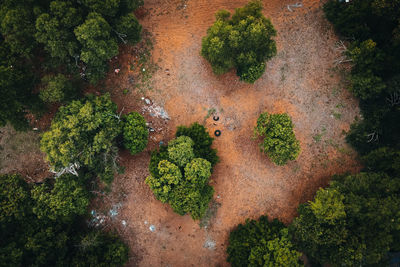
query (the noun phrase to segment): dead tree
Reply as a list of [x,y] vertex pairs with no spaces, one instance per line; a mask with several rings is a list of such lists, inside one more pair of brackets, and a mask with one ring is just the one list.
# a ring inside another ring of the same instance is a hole
[[299,2],[294,4],[288,5],[287,6],[288,10],[291,12],[293,12],[292,8],[298,8],[303,6],[302,3]]
[[338,58],[334,60],[335,67],[342,63],[351,62],[352,60],[352,59],[348,57],[347,52],[348,50],[346,46],[342,40],[339,40],[335,45],[335,50],[339,55],[339,57]]
[[378,141],[379,137],[378,133],[375,132],[371,132],[373,133],[367,134],[367,139],[368,137],[367,143]]
[[69,173],[73,175],[78,176],[78,172],[77,171],[80,167],[79,163],[77,162],[73,163],[71,163],[67,166],[58,171],[57,171],[54,169],[50,169],[50,173],[51,172],[55,174],[55,178],[57,178],[66,173]]
[[394,92],[390,94],[386,99],[392,107],[393,106],[400,104],[400,94],[399,96],[398,92]]

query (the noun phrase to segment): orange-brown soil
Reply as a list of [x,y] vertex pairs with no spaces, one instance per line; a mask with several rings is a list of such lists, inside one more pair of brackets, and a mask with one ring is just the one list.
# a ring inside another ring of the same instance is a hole
[[[246,4],[246,0],[145,0],[145,6],[138,12],[141,23],[154,37],[153,59],[159,67],[152,77],[152,90],[140,92],[127,82],[131,74],[130,65],[135,58],[133,49],[124,49],[114,64],[122,70],[118,75],[111,73],[106,84],[111,88],[113,98],[126,113],[133,110],[142,112],[156,131],[150,134],[150,144],[147,150],[133,157],[125,151],[121,155],[121,164],[126,167],[125,173],[115,178],[109,203],[122,202],[122,207],[113,224],[133,250],[128,266],[226,266],[226,250],[229,232],[238,224],[244,222],[246,218],[258,218],[262,213],[289,223],[296,216],[297,205],[312,199],[317,189],[327,185],[331,176],[336,173],[355,172],[359,170],[355,152],[345,144],[344,134],[358,113],[357,102],[344,88],[343,75],[332,67],[336,56],[335,45],[337,38],[328,22],[323,18],[322,2],[314,0],[303,0],[303,6],[291,12],[286,7],[294,1],[280,0],[264,1],[264,14],[271,19],[278,32],[277,39],[278,55],[267,63],[266,73],[253,86],[240,82],[233,71],[221,76],[214,75],[207,61],[200,56],[201,40],[214,20],[214,12],[223,8],[231,11]],[[147,167],[151,150],[157,147],[160,140],[167,141],[173,137],[177,125],[188,125],[196,121],[204,123],[211,134],[218,128],[223,134],[215,139],[214,146],[218,151],[221,161],[216,167],[210,182],[215,188],[214,201],[220,204],[205,228],[201,228],[198,221],[194,221],[188,216],[179,216],[167,205],[157,201],[144,181],[148,173]],[[301,153],[297,160],[282,166],[275,166],[258,148],[258,140],[252,140],[253,131],[258,115],[264,111],[275,113],[286,112],[292,117],[296,136],[301,142]],[[147,106],[141,99],[143,95],[166,109],[171,119],[167,121],[150,116],[148,111],[142,109]],[[212,111],[221,118],[216,122],[210,117],[206,119],[208,111]],[[128,95],[121,92],[124,88],[130,88]],[[149,230],[150,225],[155,226],[155,232]]]

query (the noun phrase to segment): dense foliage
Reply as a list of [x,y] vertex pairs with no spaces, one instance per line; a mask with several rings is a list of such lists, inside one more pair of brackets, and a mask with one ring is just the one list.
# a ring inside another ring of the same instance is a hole
[[124,117],[123,136],[124,142],[124,146],[129,150],[132,155],[136,154],[144,150],[145,147],[147,146],[149,133],[147,127],[146,122],[143,116],[136,112],[131,112]]
[[27,184],[19,175],[0,175],[0,266],[122,266],[128,259],[128,247],[124,244],[114,235],[87,228],[80,215],[84,214],[88,205],[88,192],[81,178],[68,176],[62,176],[54,180],[48,180],[42,185]]
[[284,165],[290,160],[295,160],[298,156],[300,152],[300,145],[298,140],[297,140],[293,131],[293,125],[290,117],[286,114],[271,114],[264,112],[258,117],[257,124],[254,130],[255,135],[258,135],[264,138],[263,142],[260,146],[262,150],[267,154],[271,161],[278,165]]
[[276,45],[272,37],[276,36],[276,32],[270,20],[265,18],[262,12],[262,5],[261,1],[255,0],[243,7],[237,9],[231,18],[229,12],[225,10],[220,10],[216,15],[216,22],[208,29],[207,34],[202,41],[201,55],[209,61],[215,74],[222,74],[233,68],[237,68],[237,74],[241,80],[249,83],[253,83],[262,76],[265,71],[265,62],[273,57],[276,53]]
[[178,126],[177,137],[169,142],[167,146],[161,146],[159,151],[153,151],[149,167],[150,175],[145,182],[150,186],[157,199],[165,203],[169,203],[175,212],[181,215],[189,213],[193,219],[200,219],[205,213],[212,198],[214,190],[208,183],[212,172],[212,165],[218,162],[218,158],[216,154],[216,150],[211,149],[212,139],[208,134],[203,126],[196,123],[189,127]]
[[42,78],[42,85],[43,87],[38,96],[45,102],[49,103],[62,102],[74,96],[74,92],[75,90],[72,83],[64,74],[60,74],[53,76],[47,75]]
[[41,141],[41,150],[46,153],[47,159],[51,166],[58,171],[75,163],[88,168],[98,174],[103,181],[110,182],[116,169],[116,162],[115,162],[117,150],[116,148],[115,139],[120,133],[122,124],[116,114],[117,107],[111,100],[109,94],[98,97],[90,96],[85,100],[79,101],[73,101],[69,104],[61,107],[52,122],[49,130],[43,134]]
[[229,245],[227,249],[228,256],[227,261],[230,262],[232,267],[239,267],[250,266],[254,267],[259,266],[277,266],[281,267],[292,266],[303,266],[299,258],[302,254],[295,249],[289,237],[287,228],[281,222],[276,219],[269,222],[267,216],[262,216],[257,220],[247,220],[244,225],[239,224],[238,227],[231,232],[229,238]]
[[93,83],[98,82],[107,72],[109,59],[118,54],[118,43],[124,43],[135,44],[140,40],[141,26],[131,12],[143,4],[142,0],[83,1],[69,0],[40,1],[26,0],[17,1],[13,0],[2,1],[0,10],[0,90],[2,97],[0,112],[0,125],[10,122],[16,129],[21,130],[27,128],[27,122],[24,116],[27,111],[38,112],[42,104],[37,94],[33,94],[43,76],[50,74],[57,80],[47,85],[40,95],[44,102],[53,102],[60,101],[64,98],[72,98],[76,89],[70,91],[65,81],[61,81],[58,74],[63,73],[69,78],[83,78]]
[[387,147],[399,151],[400,119],[400,33],[400,1],[394,0],[354,0],[347,3],[331,0],[325,4],[324,9],[326,16],[333,24],[338,33],[352,40],[347,54],[353,65],[350,77],[350,89],[353,94],[360,98],[360,106],[364,119],[354,122],[346,139],[363,155],[381,147]]
[[314,200],[299,206],[299,217],[295,219],[291,227],[295,242],[301,250],[305,252],[311,259],[319,263],[329,263],[334,266],[375,266],[384,264],[387,259],[387,253],[392,250],[397,252],[400,248],[398,242],[400,235],[400,215],[399,211],[400,199],[400,181],[398,177],[392,178],[382,173],[368,173],[362,172],[356,175],[337,177],[328,188],[319,190]]

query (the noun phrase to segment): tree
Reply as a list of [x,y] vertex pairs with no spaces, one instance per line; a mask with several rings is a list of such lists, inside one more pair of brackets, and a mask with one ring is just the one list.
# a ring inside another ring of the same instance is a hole
[[136,154],[144,150],[148,142],[148,138],[149,134],[147,129],[146,122],[143,116],[136,112],[131,112],[124,117],[123,135],[124,141],[124,146],[129,150],[132,155]]
[[294,220],[291,229],[296,245],[310,257],[320,263],[328,263],[333,266],[376,265],[384,263],[388,252],[392,249],[398,249],[398,245],[395,240],[398,240],[400,232],[398,225],[400,218],[397,207],[400,203],[400,180],[391,178],[385,174],[373,173],[361,173],[354,175],[336,177],[328,189],[320,189],[314,200],[307,204],[299,205],[299,217]]
[[97,231],[91,231],[80,238],[78,245],[78,251],[74,256],[72,260],[72,265],[80,267],[87,266],[111,267],[122,266],[128,261],[129,252],[129,248],[114,234],[104,233]]
[[257,121],[257,125],[254,130],[254,134],[264,138],[263,142],[260,146],[262,151],[270,157],[271,161],[278,165],[284,165],[290,160],[295,160],[298,156],[300,152],[300,145],[298,140],[297,140],[293,131],[293,125],[290,117],[286,114],[270,114],[266,112],[260,115]]
[[32,191],[32,198],[35,202],[33,209],[33,211],[39,219],[46,218],[53,220],[65,221],[68,222],[73,220],[76,216],[86,214],[86,209],[89,203],[89,198],[88,193],[84,186],[83,181],[79,179],[79,178],[69,174],[64,174],[56,179],[53,187],[49,181],[39,186],[36,186]]
[[52,122],[49,130],[43,134],[41,141],[41,150],[46,153],[47,160],[54,169],[58,171],[75,163],[88,168],[98,174],[102,180],[108,183],[112,181],[113,174],[117,166],[115,161],[116,159],[115,138],[119,135],[121,128],[119,117],[116,114],[117,106],[111,101],[109,93],[99,97],[89,96],[86,100],[80,101],[73,101],[69,104],[61,107]]
[[202,41],[202,48],[201,53],[203,57],[209,61],[215,74],[222,74],[235,67],[237,70],[237,74],[241,80],[250,83],[254,83],[265,71],[265,62],[273,57],[276,53],[276,45],[272,37],[276,36],[276,32],[270,20],[265,18],[262,13],[262,5],[261,1],[255,0],[243,7],[236,10],[231,19],[229,11],[223,10],[216,13],[216,22],[208,29],[207,34]]
[[180,167],[185,167],[194,157],[193,147],[194,143],[192,139],[190,137],[184,136],[180,136],[175,139],[171,140],[168,145],[168,155],[172,162],[179,166]]
[[45,102],[49,103],[62,102],[65,100],[74,96],[74,89],[72,83],[64,74],[58,74],[54,76],[50,75],[47,75],[42,78],[42,82],[43,88],[40,92],[39,97]]
[[[0,176],[0,266],[123,266],[128,259],[128,248],[117,236],[95,230],[88,229],[85,222],[75,215],[83,214],[86,210],[88,191],[76,177],[68,176],[61,176],[55,182],[54,187],[48,182],[42,185],[28,184],[18,175],[5,174]],[[51,209],[48,214],[56,215],[51,219],[47,216],[41,216],[46,212],[41,209],[47,210]],[[68,216],[69,220],[63,220]],[[30,189],[32,193],[31,198]]]
[[366,155],[362,157],[363,163],[364,161],[365,166],[368,171],[377,172],[384,172],[390,175],[395,175],[400,173],[400,151],[392,148],[386,147],[381,147],[372,151]]
[[[199,147],[204,149],[205,154],[216,156],[216,151],[209,149],[212,141],[206,132],[204,127],[202,128],[195,124],[190,128],[182,127],[178,127],[181,131],[176,139],[171,140],[167,146],[161,146],[160,150],[152,153],[149,166],[150,176],[146,178],[146,182],[150,187],[157,199],[165,203],[169,203],[173,210],[180,215],[190,214],[193,219],[200,219],[205,213],[212,198],[214,191],[208,182],[212,172],[212,164],[208,160],[195,156],[200,154],[195,149]],[[197,141],[201,141],[201,143],[197,143],[188,136],[180,135],[184,132],[191,132]]]
[[2,16],[0,16],[1,24],[1,32],[5,40],[9,45],[12,52],[20,55],[24,57],[29,58],[32,56],[32,52],[36,45],[34,37],[35,28],[34,27],[32,10],[30,4],[24,3],[28,6],[20,5],[10,6],[8,10],[6,6],[4,9],[5,14]]
[[194,142],[193,148],[194,154],[196,158],[201,158],[205,159],[211,163],[213,168],[213,166],[220,161],[217,155],[217,150],[211,148],[214,139],[209,135],[205,127],[196,122],[188,127],[184,126],[178,126],[176,133],[176,137],[182,136],[187,136],[191,138]]
[[115,29],[114,31],[117,35],[120,40],[121,41],[126,44],[128,43],[132,45],[137,43],[140,41],[141,37],[142,26],[141,26],[136,18],[133,14],[126,14],[116,19],[115,24]]
[[55,0],[50,3],[49,13],[42,13],[36,20],[36,31],[35,36],[37,41],[43,44],[45,49],[53,58],[57,58],[64,62],[70,57],[75,57],[79,56],[79,44],[75,37],[73,29],[82,23],[83,19],[83,10],[73,6],[71,2]]
[[279,221],[275,219],[269,222],[267,216],[262,216],[257,220],[246,220],[246,224],[240,224],[230,233],[227,251],[228,256],[227,261],[231,263],[232,267],[249,266],[303,266],[299,258],[302,254],[295,249],[294,246],[290,240],[288,233],[288,229]]
[[118,54],[118,46],[116,40],[111,37],[111,27],[105,19],[99,13],[92,12],[87,17],[84,23],[75,28],[74,32],[77,39],[82,46],[80,58],[83,62],[87,64],[87,68],[86,74],[91,82],[94,83],[100,79],[108,68],[106,63],[108,59],[112,58]]
[[6,223],[9,223],[13,221],[18,221],[22,219],[29,213],[30,207],[30,194],[28,185],[25,182],[19,175],[6,174],[0,176],[0,224],[3,225]]

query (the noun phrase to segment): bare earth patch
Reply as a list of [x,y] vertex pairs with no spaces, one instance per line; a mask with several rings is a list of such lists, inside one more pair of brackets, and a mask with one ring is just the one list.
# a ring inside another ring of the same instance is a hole
[[[332,174],[359,171],[355,152],[345,144],[344,133],[358,114],[357,102],[344,88],[343,77],[333,68],[336,38],[331,27],[323,17],[321,1],[305,0],[302,7],[289,12],[287,5],[295,2],[282,0],[264,1],[264,14],[271,19],[278,32],[277,41],[278,55],[267,64],[267,71],[253,86],[240,82],[233,71],[218,77],[213,74],[209,65],[200,55],[201,39],[214,20],[214,13],[221,8],[230,10],[248,3],[242,0],[227,1],[223,0],[147,0],[145,6],[138,12],[142,25],[153,34],[154,44],[152,59],[158,66],[151,78],[151,85],[136,89],[129,82],[138,70],[130,67],[137,55],[132,49],[122,49],[122,53],[114,63],[122,71],[117,75],[111,72],[107,85],[113,86],[112,97],[125,112],[133,110],[142,112],[155,131],[150,133],[150,144],[147,150],[136,156],[131,156],[126,151],[121,154],[121,164],[127,167],[125,173],[116,177],[110,197],[103,205],[123,203],[112,223],[131,247],[132,256],[128,266],[227,266],[225,253],[229,232],[238,224],[244,222],[246,218],[257,218],[265,213],[288,223],[295,217],[298,204],[310,200],[318,188],[327,185]],[[174,213],[169,206],[157,201],[144,181],[148,173],[147,167],[151,150],[157,147],[159,142],[171,139],[178,125],[188,125],[196,121],[205,123],[212,135],[218,128],[223,134],[214,141],[221,161],[216,167],[211,182],[215,189],[213,209],[208,215],[207,221],[202,221],[203,228],[188,216],[180,216]],[[282,167],[276,166],[258,150],[258,141],[252,139],[253,128],[259,114],[265,110],[272,113],[287,112],[292,117],[296,136],[300,141],[302,151],[298,159]],[[152,115],[149,105],[154,105],[164,108],[171,120],[166,120]],[[152,104],[147,104],[140,97],[146,97],[152,100]],[[212,118],[214,114],[220,117],[216,123]]]

